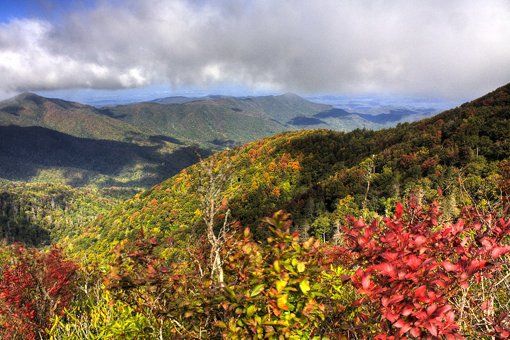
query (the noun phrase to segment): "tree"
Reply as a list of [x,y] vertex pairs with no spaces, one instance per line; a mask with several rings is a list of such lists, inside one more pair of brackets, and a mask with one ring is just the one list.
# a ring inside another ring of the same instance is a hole
[[229,220],[230,216],[230,210],[228,207],[228,200],[233,194],[232,190],[234,165],[231,163],[221,163],[218,156],[212,156],[204,160],[197,164],[199,173],[197,174],[198,182],[196,189],[199,201],[199,208],[205,227],[208,242],[210,246],[209,258],[210,268],[210,276],[212,280],[221,286],[224,286],[224,279],[223,260],[221,254],[223,244],[233,222]]

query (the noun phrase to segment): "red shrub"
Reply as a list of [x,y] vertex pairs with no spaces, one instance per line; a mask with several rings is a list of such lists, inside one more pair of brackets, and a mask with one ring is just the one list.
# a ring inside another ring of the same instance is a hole
[[439,215],[438,206],[434,204],[425,212],[411,202],[405,217],[402,204],[397,203],[395,219],[386,218],[383,225],[375,221],[368,226],[363,220],[350,219],[348,226],[343,228],[347,236],[347,245],[342,251],[349,253],[354,265],[359,267],[352,278],[353,284],[364,297],[360,303],[367,302],[376,303],[380,314],[382,334],[378,335],[379,339],[409,336],[417,338],[444,337],[448,339],[462,338],[456,321],[457,313],[448,300],[455,295],[461,287],[467,287],[472,282],[479,282],[482,277],[488,277],[502,265],[495,260],[510,251],[510,246],[502,244],[502,240],[510,231],[510,221],[498,220],[494,221],[491,216],[479,216],[472,211],[466,210],[461,218],[454,224],[439,226],[437,220]]
[[61,314],[73,296],[74,280],[78,266],[73,262],[65,260],[59,248],[52,248],[49,252],[45,253],[32,249],[27,249],[18,245],[14,250],[14,257],[10,264],[3,265],[2,278],[0,282],[0,338],[5,339],[35,339],[43,336],[44,330],[49,324],[51,317],[57,314]]

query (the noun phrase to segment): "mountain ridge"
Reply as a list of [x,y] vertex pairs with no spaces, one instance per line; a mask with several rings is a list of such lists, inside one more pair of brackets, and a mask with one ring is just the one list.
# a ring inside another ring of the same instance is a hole
[[[500,182],[510,176],[505,170],[510,154],[510,85],[506,85],[488,95],[419,122],[401,124],[397,127],[378,131],[358,130],[348,133],[323,130],[284,132],[213,156],[210,167],[220,169],[229,164],[234,164],[232,184],[224,191],[234,219],[239,219],[243,225],[250,226],[260,235],[264,235],[260,220],[281,208],[293,214],[294,220],[306,233],[330,235],[333,227],[346,213],[360,214],[365,210],[382,214],[394,200],[418,196],[423,200],[441,199],[450,204],[468,199],[498,200]],[[192,232],[201,223],[196,214],[199,203],[196,192],[202,166],[197,164],[116,207],[108,215],[92,224],[90,228],[100,235],[101,241],[90,239],[86,243],[97,242],[99,249],[106,250],[106,242],[133,237],[141,230],[149,233],[152,227],[160,230],[155,236],[164,237],[180,231]],[[459,177],[464,184],[459,188]],[[466,189],[470,196],[463,196]]]

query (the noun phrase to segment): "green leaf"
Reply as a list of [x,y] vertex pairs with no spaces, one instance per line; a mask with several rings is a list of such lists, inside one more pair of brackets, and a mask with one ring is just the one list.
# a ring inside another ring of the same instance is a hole
[[260,284],[256,286],[255,286],[250,295],[250,297],[254,297],[261,293],[263,290],[265,286],[264,284]]
[[278,260],[274,261],[273,265],[276,272],[280,273],[281,269],[280,265]]
[[255,305],[251,305],[247,308],[246,312],[248,317],[250,317],[257,311],[257,307]]
[[298,262],[297,267],[298,272],[301,273],[305,271],[306,266],[304,262]]
[[310,290],[310,287],[308,279],[304,279],[306,280],[302,280],[299,285],[300,288],[303,293],[303,294],[307,294]]

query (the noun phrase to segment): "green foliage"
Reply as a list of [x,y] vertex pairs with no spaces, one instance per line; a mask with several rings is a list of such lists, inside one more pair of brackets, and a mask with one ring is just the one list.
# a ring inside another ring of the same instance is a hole
[[25,183],[17,182],[13,183],[0,184],[0,238],[9,241],[23,242],[30,245],[47,245],[57,240],[63,242],[67,239],[73,238],[82,234],[82,227],[102,214],[106,213],[119,199],[107,195],[103,192],[96,189],[77,189],[65,185],[38,183]]
[[64,315],[54,317],[51,326],[48,330],[49,339],[60,340],[67,340],[81,339],[85,340],[114,339],[139,339],[158,338],[159,334],[159,330],[154,322],[143,314],[136,312],[132,307],[121,301],[113,299],[112,294],[102,286],[97,285],[87,291],[82,300],[77,301],[76,305],[66,311]]
[[[353,327],[348,323],[356,317],[357,309],[349,306],[353,300],[355,293],[351,286],[343,283],[345,279],[341,269],[329,266],[331,262],[325,254],[326,245],[312,238],[301,242],[299,235],[290,231],[291,222],[281,211],[268,220],[270,235],[266,242],[257,242],[248,229],[228,234],[222,250],[225,279],[223,285],[211,280],[209,260],[203,255],[209,253],[202,247],[188,246],[187,259],[178,251],[167,261],[158,249],[158,242],[154,238],[119,244],[115,251],[117,257],[105,279],[115,296],[150,318],[154,317],[161,326],[161,332],[171,337],[197,338],[202,337],[212,338],[221,336],[234,339],[265,337],[309,338],[338,334],[351,334]],[[325,317],[330,311],[334,318]],[[335,293],[326,296],[325,291]]]
[[254,242],[248,229],[244,233],[243,237],[226,249],[231,254],[226,261],[226,272],[238,280],[229,282],[227,288],[227,300],[221,305],[229,316],[227,321],[220,321],[215,325],[225,327],[224,337],[236,339],[284,336],[286,338],[310,338],[321,333],[322,323],[325,319],[325,308],[322,281],[323,266],[327,262],[321,253],[320,242],[312,238],[304,242],[299,242],[299,235],[289,233],[291,221],[280,211],[271,219],[265,219],[270,226],[271,235],[265,244],[259,244]]

